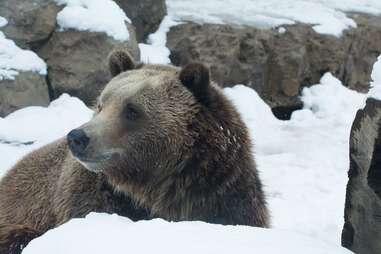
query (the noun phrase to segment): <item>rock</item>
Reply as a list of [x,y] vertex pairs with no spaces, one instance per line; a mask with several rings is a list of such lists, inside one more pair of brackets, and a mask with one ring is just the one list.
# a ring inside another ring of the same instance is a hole
[[347,58],[345,59],[345,63],[342,68],[343,68],[342,76],[340,77],[343,82],[351,88],[363,92],[368,91],[371,79],[370,74],[375,60],[381,53],[381,16],[374,16],[363,14],[352,14],[351,17],[356,21],[358,28],[347,31],[344,38],[349,46],[348,52],[346,54]]
[[381,154],[381,101],[373,99],[368,99],[365,108],[358,111],[352,127],[350,138],[350,166],[348,175],[349,177],[347,188],[345,208],[345,222],[342,234],[342,245],[358,254],[368,254],[381,253]]
[[114,0],[124,11],[131,20],[136,29],[137,39],[140,42],[144,42],[149,34],[155,32],[158,28],[165,15],[167,14],[167,10],[165,0]]
[[33,72],[20,72],[15,78],[14,80],[0,80],[0,117],[3,117],[12,112],[18,109],[29,106],[46,106],[49,104],[49,100],[48,87],[45,81],[45,77]]
[[8,25],[1,29],[7,37],[15,41],[17,45],[23,48],[37,48],[46,41],[54,30],[56,25],[56,16],[62,7],[57,6],[52,0],[35,0],[31,1],[19,0],[0,0],[0,15],[8,20]]
[[381,52],[381,25],[381,17],[353,14],[358,23],[358,28],[346,31],[341,38],[316,33],[309,25],[300,24],[285,26],[286,31],[281,33],[276,29],[259,29],[251,27],[234,27],[229,25],[185,23],[171,28],[167,36],[167,45],[171,52],[170,59],[176,65],[183,66],[192,61],[200,61],[210,65],[213,78],[224,87],[239,84],[245,84],[255,89],[266,102],[272,107],[273,111],[288,115],[295,109],[300,108],[302,104],[299,98],[300,92],[303,87],[318,83],[322,75],[329,71],[351,88],[361,91],[365,91],[369,88],[370,75],[373,63]]
[[41,49],[38,53],[46,62],[48,66],[48,80],[53,91],[53,99],[64,93],[68,93],[81,99],[88,105],[92,104],[104,87],[110,78],[107,65],[107,58],[109,53],[116,48],[125,48],[138,60],[140,55],[138,46],[135,35],[134,28],[129,24],[130,40],[126,42],[117,41],[103,33],[69,30],[61,32],[59,31],[54,32],[50,39]]

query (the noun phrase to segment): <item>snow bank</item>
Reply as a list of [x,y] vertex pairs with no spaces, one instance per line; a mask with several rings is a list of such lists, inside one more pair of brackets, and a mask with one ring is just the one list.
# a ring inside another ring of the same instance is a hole
[[280,229],[285,229],[305,234],[332,243],[339,244],[343,221],[343,215],[349,158],[348,159],[350,129],[357,110],[364,106],[366,95],[347,89],[335,78],[327,72],[322,78],[320,83],[304,90],[301,98],[304,104],[304,108],[293,113],[291,120],[287,121],[280,121],[274,117],[269,106],[264,103],[254,90],[241,85],[225,89],[226,93],[238,108],[248,126],[255,143],[255,156],[268,197],[270,209],[272,216],[272,227]]
[[124,12],[114,1],[110,0],[54,0],[59,4],[63,4],[67,6],[57,14],[57,22],[62,29],[75,29],[83,31],[100,32],[104,32],[108,35],[116,40],[123,41],[127,41],[129,38],[129,34],[125,22],[131,22]]
[[47,107],[27,107],[16,111],[3,118],[0,117],[0,152],[1,156],[0,165],[0,176],[4,174],[18,159],[30,151],[35,149],[66,135],[70,130],[79,126],[86,122],[92,117],[93,111],[87,108],[84,103],[75,97],[71,97],[66,94],[64,94],[54,101]]
[[23,254],[40,254],[44,253],[67,254],[76,254],[80,253],[95,254],[111,253],[115,254],[124,253],[146,253],[169,254],[174,253],[193,254],[197,253],[222,254],[240,253],[275,254],[281,252],[285,254],[348,254],[352,252],[340,247],[331,245],[314,239],[297,234],[283,231],[240,226],[230,226],[214,225],[201,222],[191,222],[171,223],[159,219],[148,221],[133,222],[128,219],[114,215],[98,214],[92,213],[85,219],[74,219],[58,228],[52,230],[41,237],[32,241],[23,252]]
[[156,64],[170,64],[171,62],[169,58],[170,52],[166,46],[167,38],[167,33],[171,27],[181,23],[175,22],[170,16],[166,16],[161,23],[158,30],[154,33],[149,35],[147,44],[141,43],[140,42],[139,46],[141,53],[141,61],[145,63]]
[[381,54],[373,67],[371,77],[373,81],[371,83],[371,88],[369,92],[369,96],[376,99],[381,100]]
[[381,1],[377,0],[308,0],[286,0],[282,1],[276,0],[259,0],[254,2],[251,0],[242,0],[238,1],[232,0],[167,0],[168,12],[175,20],[183,20],[204,23],[247,25],[263,28],[271,28],[286,24],[294,24],[297,22],[312,24],[315,31],[320,33],[340,36],[343,30],[356,26],[355,21],[347,17],[343,11],[352,11],[365,12],[375,14],[381,14]]
[[[6,38],[4,34],[0,30],[0,81],[4,79],[8,79],[13,80],[17,76],[20,71],[29,71],[36,72],[42,75],[47,75],[47,67],[44,61],[40,58],[33,52],[28,50],[24,50],[18,47],[13,41]],[[7,25],[7,21],[4,17],[0,17],[0,28]]]

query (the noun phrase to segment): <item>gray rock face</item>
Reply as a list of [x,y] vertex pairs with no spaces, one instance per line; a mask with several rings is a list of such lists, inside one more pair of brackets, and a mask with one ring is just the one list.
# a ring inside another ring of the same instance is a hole
[[31,1],[19,0],[0,0],[0,16],[5,17],[8,21],[8,25],[2,29],[6,36],[16,42],[16,44],[24,48],[35,48],[40,46],[40,44],[47,40],[51,33],[54,31],[56,23],[56,15],[62,7],[57,6],[52,0],[35,0]]
[[155,32],[158,28],[162,20],[167,13],[166,5],[165,0],[115,0],[120,7],[124,10],[127,15],[131,20],[136,29],[137,38],[139,42],[143,42],[147,37],[151,33]]
[[358,28],[347,31],[341,38],[316,33],[310,26],[301,24],[285,26],[286,31],[280,34],[277,29],[269,30],[263,30],[250,27],[234,27],[227,25],[206,24],[202,25],[191,23],[184,24],[173,27],[168,34],[167,45],[171,52],[170,58],[174,64],[182,66],[192,61],[200,61],[210,65],[213,78],[220,84],[224,86],[231,86],[239,83],[247,85],[255,89],[272,108],[297,108],[301,106],[299,95],[303,87],[317,83],[325,72],[330,71],[351,88],[361,91],[367,91],[369,84],[372,66],[381,51],[381,17],[353,14],[358,23]]
[[0,117],[3,117],[12,112],[18,109],[29,106],[47,106],[49,103],[49,97],[48,92],[47,85],[45,81],[45,77],[33,72],[20,72],[15,78],[15,80],[0,80]]
[[347,31],[342,39],[348,45],[348,49],[346,52],[346,58],[344,58],[344,65],[342,66],[343,70],[339,78],[348,86],[353,89],[361,91],[368,91],[369,83],[371,80],[370,75],[373,65],[378,57],[381,53],[381,16],[372,16],[364,14],[352,14],[351,17],[356,21],[358,28]]
[[53,99],[63,93],[68,93],[81,99],[88,104],[92,104],[110,78],[107,65],[107,56],[115,48],[127,48],[137,60],[140,54],[133,27],[129,24],[130,40],[126,42],[117,41],[103,33],[88,32],[73,30],[69,30],[62,32],[54,32],[52,36],[49,40],[41,49],[38,53],[46,62],[48,66],[48,79],[53,92]]
[[381,154],[381,102],[373,99],[368,99],[366,106],[363,110],[359,110],[352,126],[350,141],[350,160],[349,179],[347,187],[345,210],[345,223],[342,235],[342,245],[358,254],[370,254],[381,253]]

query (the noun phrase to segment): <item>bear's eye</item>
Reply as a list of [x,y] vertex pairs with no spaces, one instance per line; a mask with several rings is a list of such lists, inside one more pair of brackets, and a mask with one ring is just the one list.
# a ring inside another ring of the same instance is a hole
[[124,110],[124,117],[128,120],[133,121],[138,119],[139,117],[139,112],[136,107],[137,106],[135,106],[131,104],[127,104]]

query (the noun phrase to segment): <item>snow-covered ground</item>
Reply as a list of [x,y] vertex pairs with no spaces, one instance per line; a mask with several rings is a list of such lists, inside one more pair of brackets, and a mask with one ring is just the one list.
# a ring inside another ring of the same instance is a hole
[[334,243],[339,244],[343,221],[343,217],[347,171],[349,167],[349,136],[351,125],[357,110],[363,106],[366,96],[346,88],[335,78],[329,72],[322,77],[320,84],[304,89],[302,97],[304,108],[293,113],[290,121],[280,121],[273,116],[270,107],[266,105],[254,91],[244,86],[224,89],[237,106],[250,130],[254,141],[255,149],[255,155],[268,196],[273,226],[277,228],[291,230]]
[[47,107],[27,107],[14,112],[4,118],[0,118],[0,177],[18,160],[27,153],[35,149],[53,141],[67,134],[72,129],[81,125],[86,122],[92,117],[93,111],[86,107],[84,103],[77,98],[71,96],[64,94],[54,101]]
[[260,254],[276,254],[280,253],[289,254],[350,254],[351,252],[342,248],[308,237],[295,233],[279,230],[271,230],[259,228],[240,226],[231,226],[213,225],[201,222],[190,222],[172,223],[159,219],[148,221],[133,222],[126,218],[119,217],[115,215],[95,214],[89,214],[86,219],[74,219],[59,228],[51,230],[42,237],[31,242],[23,252],[23,254],[41,254],[45,253],[64,254],[101,254],[110,253],[114,254],[133,253],[193,254],[197,253],[220,254],[230,254],[234,253],[243,254],[255,253]]

